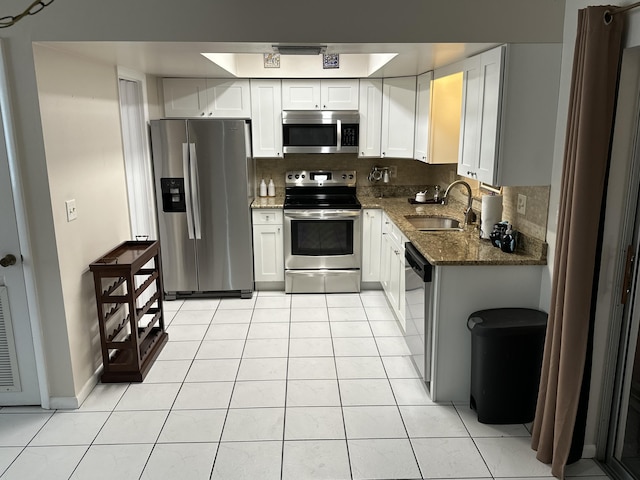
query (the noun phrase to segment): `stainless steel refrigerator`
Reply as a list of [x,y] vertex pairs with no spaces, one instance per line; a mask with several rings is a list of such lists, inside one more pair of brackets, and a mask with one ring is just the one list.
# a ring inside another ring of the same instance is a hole
[[253,161],[251,157],[249,123],[243,120],[203,119],[163,119],[150,121],[159,233],[163,274],[163,288],[167,299],[189,295],[219,296],[229,294],[250,297],[253,290],[253,264],[250,207],[255,190],[254,186]]

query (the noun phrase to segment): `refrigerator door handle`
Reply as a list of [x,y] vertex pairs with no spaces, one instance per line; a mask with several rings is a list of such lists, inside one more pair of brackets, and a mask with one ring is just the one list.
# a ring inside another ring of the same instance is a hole
[[198,171],[197,166],[196,147],[195,143],[190,143],[189,148],[190,166],[191,190],[194,222],[195,238],[199,240],[202,239],[201,222],[201,215]]
[[191,192],[191,180],[189,166],[189,144],[183,142],[182,147],[183,175],[184,179],[185,196],[187,221],[188,239],[194,239],[194,233],[193,210]]

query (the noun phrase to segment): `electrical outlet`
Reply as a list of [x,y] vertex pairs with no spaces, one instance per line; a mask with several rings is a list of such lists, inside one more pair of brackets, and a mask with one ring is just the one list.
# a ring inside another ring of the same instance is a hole
[[527,214],[526,213],[526,201],[527,197],[526,196],[522,194],[518,194],[517,203],[517,213],[523,215]]
[[397,176],[397,166],[389,166],[389,173],[391,178],[396,178]]
[[77,218],[77,216],[76,200],[72,199],[65,201],[67,220],[69,223]]

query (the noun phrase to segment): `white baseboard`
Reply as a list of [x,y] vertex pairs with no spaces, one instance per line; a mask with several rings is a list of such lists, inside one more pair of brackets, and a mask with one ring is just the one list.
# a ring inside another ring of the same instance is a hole
[[102,372],[102,367],[101,365],[87,381],[78,394],[74,397],[49,397],[49,409],[56,409],[65,410],[78,409],[82,404],[86,398],[91,392],[97,383]]
[[583,448],[582,454],[582,458],[595,458],[597,450],[596,445],[590,444],[588,445],[584,445]]

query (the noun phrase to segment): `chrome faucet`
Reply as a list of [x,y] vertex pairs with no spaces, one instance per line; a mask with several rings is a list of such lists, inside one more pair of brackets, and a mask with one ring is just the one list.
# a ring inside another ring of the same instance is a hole
[[468,203],[467,207],[464,211],[464,225],[470,224],[476,220],[476,216],[472,209],[472,203],[473,199],[470,185],[466,182],[462,180],[456,180],[449,185],[445,191],[442,200],[442,204],[447,204],[448,200],[448,196],[449,192],[453,186],[458,185],[462,185],[466,188],[468,196]]

